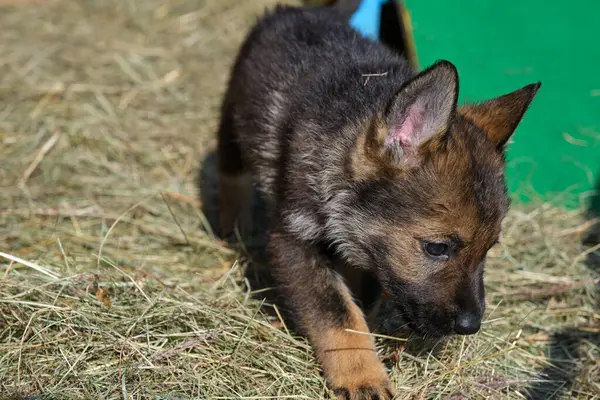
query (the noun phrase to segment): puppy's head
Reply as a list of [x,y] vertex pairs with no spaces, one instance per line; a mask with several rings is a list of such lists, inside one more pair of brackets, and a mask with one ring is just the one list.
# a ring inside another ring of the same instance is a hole
[[420,73],[402,87],[392,102],[360,137],[347,162],[353,183],[344,196],[344,204],[339,207],[337,231],[344,232],[344,239],[340,241],[340,251],[352,261],[374,271],[404,317],[414,329],[425,335],[473,334],[479,330],[485,307],[483,277],[486,253],[497,242],[509,202],[504,177],[504,148],[540,87],[539,83],[529,85],[513,92],[482,103],[457,106],[458,80],[456,69],[448,62],[442,61]]

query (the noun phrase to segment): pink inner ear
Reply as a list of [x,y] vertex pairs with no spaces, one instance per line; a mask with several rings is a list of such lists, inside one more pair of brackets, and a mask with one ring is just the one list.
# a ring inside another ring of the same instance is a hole
[[422,130],[424,122],[424,114],[425,110],[424,105],[417,101],[417,102],[410,106],[405,119],[398,125],[392,126],[389,135],[385,141],[386,145],[390,145],[398,141],[402,148],[417,145],[419,133]]

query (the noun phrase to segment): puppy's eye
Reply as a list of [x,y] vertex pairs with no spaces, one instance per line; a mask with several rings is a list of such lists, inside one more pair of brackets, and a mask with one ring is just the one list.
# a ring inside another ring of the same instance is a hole
[[424,251],[430,256],[434,258],[440,259],[444,259],[448,258],[449,254],[449,248],[448,244],[441,242],[424,242],[423,245]]

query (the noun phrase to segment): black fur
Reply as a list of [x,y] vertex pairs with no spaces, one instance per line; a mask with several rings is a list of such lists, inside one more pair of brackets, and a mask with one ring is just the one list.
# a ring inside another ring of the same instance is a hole
[[[413,74],[406,61],[375,42],[363,38],[348,25],[345,19],[329,8],[300,9],[280,6],[260,20],[247,39],[234,66],[224,108],[225,113],[231,111],[239,145],[259,179],[262,189],[273,194],[284,203],[300,202],[306,207],[316,209],[322,204],[321,193],[315,193],[306,178],[317,173],[328,164],[338,164],[340,160],[321,157],[315,153],[334,146],[350,149],[355,139],[348,131],[349,126],[374,115],[389,103],[403,82]],[[269,111],[270,103],[275,97],[281,99],[279,112],[275,116]],[[386,77],[371,77],[366,85],[363,75],[387,72]],[[299,159],[308,153],[314,153],[310,160]],[[339,151],[333,157],[345,157],[346,153]],[[274,145],[265,150],[265,144]],[[280,209],[287,204],[279,204]]]

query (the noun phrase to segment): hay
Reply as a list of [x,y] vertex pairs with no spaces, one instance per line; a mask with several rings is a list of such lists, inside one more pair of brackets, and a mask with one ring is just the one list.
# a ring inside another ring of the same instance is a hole
[[[206,217],[212,211],[195,200],[195,169],[214,144],[216,113],[230,64],[243,35],[258,13],[273,2],[118,0],[59,1],[0,10],[0,160],[0,375],[0,398],[115,399],[323,398],[327,392],[310,348],[304,339],[291,335],[268,304],[254,299],[243,273],[248,264],[211,234]],[[516,207],[508,217],[501,244],[493,249],[486,276],[489,309],[483,330],[474,337],[453,339],[432,348],[409,336],[408,342],[378,338],[378,346],[402,398],[547,398],[554,397],[591,398],[599,392],[599,328],[594,276],[584,263],[590,250],[580,246],[580,236],[587,226],[580,212],[564,212],[545,204],[527,209]]]

